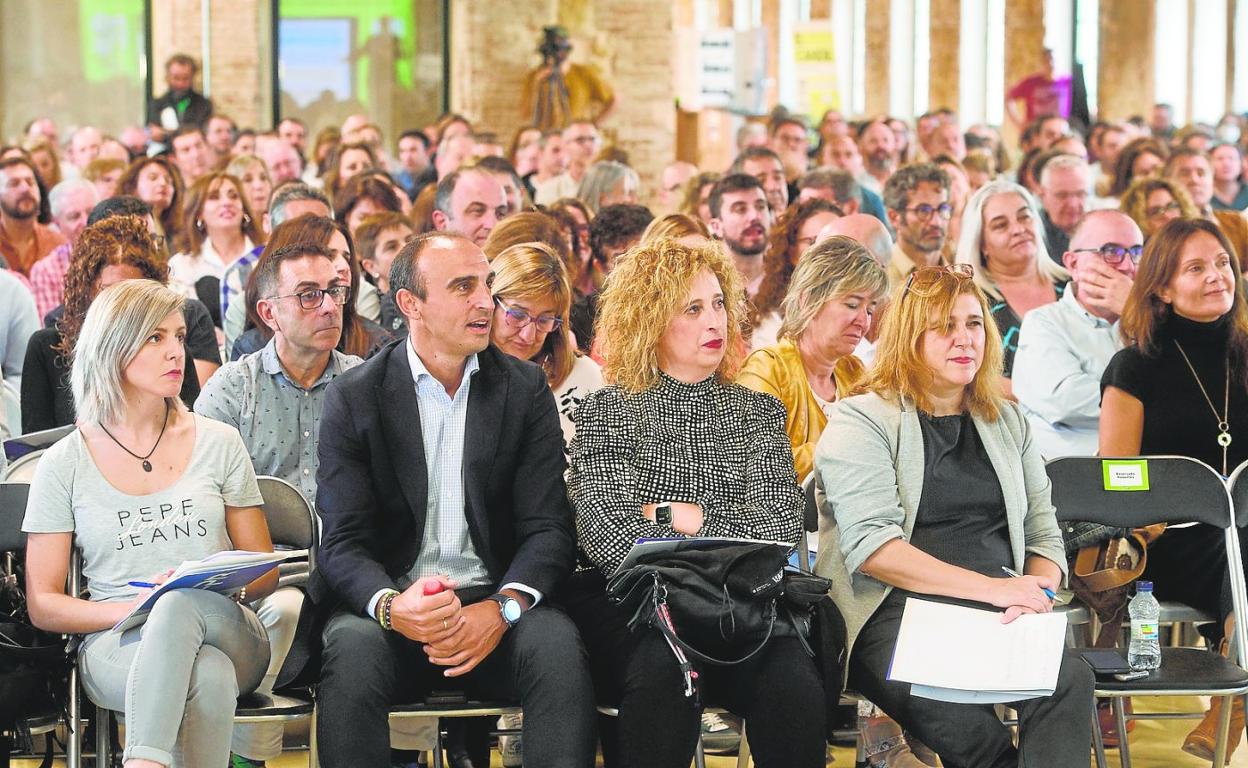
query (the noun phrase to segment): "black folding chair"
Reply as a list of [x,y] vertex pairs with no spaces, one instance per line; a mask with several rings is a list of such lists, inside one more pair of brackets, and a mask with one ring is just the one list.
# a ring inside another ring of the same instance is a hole
[[[1241,563],[1237,526],[1241,523],[1233,515],[1231,496],[1221,477],[1207,465],[1186,457],[1156,456],[1116,459],[1093,457],[1069,457],[1052,460],[1045,466],[1052,483],[1052,499],[1059,521],[1090,521],[1123,528],[1133,528],[1160,522],[1171,524],[1202,523],[1223,529],[1227,563]],[[1223,699],[1213,761],[1215,768],[1221,768],[1225,761],[1232,697],[1248,692],[1248,672],[1244,667],[1245,633],[1244,619],[1248,614],[1242,569],[1233,565],[1229,569],[1235,619],[1235,640],[1232,644],[1232,661],[1200,648],[1161,648],[1162,666],[1145,679],[1133,681],[1097,680],[1095,696],[1111,698],[1120,736],[1120,758],[1123,768],[1131,766],[1126,724],[1128,719],[1175,719],[1203,717],[1203,713],[1125,714],[1122,697],[1214,695]],[[1113,461],[1139,462],[1139,490],[1112,490],[1111,471]],[[1105,748],[1093,714],[1094,746],[1098,768],[1106,766]]]

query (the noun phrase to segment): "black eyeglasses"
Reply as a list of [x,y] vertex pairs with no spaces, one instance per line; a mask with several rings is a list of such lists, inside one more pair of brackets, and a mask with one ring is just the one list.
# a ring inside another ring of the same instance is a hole
[[971,264],[959,263],[950,265],[928,266],[915,269],[908,277],[901,295],[903,299],[909,294],[913,292],[915,296],[926,297],[932,295],[932,288],[944,278],[949,277],[958,283],[972,280],[974,276],[974,269]]
[[1123,246],[1113,243],[1107,243],[1098,248],[1088,248],[1070,249],[1074,253],[1085,252],[1098,253],[1107,264],[1116,265],[1122,262],[1124,258],[1129,256],[1133,263],[1138,264],[1142,254],[1143,245]]
[[314,310],[320,308],[323,304],[325,296],[329,295],[337,306],[344,306],[351,294],[351,289],[349,285],[337,285],[324,289],[314,288],[287,295],[267,297],[272,300],[294,297],[298,298],[301,308],[305,310]]
[[525,310],[509,306],[496,296],[493,301],[504,311],[504,318],[508,325],[517,329],[521,329],[531,323],[535,324],[537,330],[543,333],[549,333],[562,327],[563,319],[550,315],[535,317]]
[[1176,201],[1172,201],[1163,205],[1146,208],[1145,213],[1147,218],[1152,219],[1170,213],[1181,213],[1182,209],[1180,204]]
[[943,203],[937,206],[933,206],[929,204],[922,204],[909,208],[902,209],[906,212],[915,214],[920,220],[925,221],[929,220],[933,214],[937,214],[946,219],[950,218],[953,212],[953,206],[948,203]]

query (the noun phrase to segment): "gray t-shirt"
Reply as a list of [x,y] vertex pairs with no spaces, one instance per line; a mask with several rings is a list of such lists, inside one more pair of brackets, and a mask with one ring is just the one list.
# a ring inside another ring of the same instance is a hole
[[263,503],[249,456],[236,429],[201,416],[194,416],[196,433],[191,458],[185,471],[171,487],[149,495],[135,496],[121,493],[102,476],[77,430],[51,447],[39,462],[32,483],[22,530],[28,533],[72,533],[83,560],[83,573],[93,601],[131,600],[137,591],[126,583],[131,580],[143,580],[180,564],[233,548],[225,525],[225,507],[259,506]]

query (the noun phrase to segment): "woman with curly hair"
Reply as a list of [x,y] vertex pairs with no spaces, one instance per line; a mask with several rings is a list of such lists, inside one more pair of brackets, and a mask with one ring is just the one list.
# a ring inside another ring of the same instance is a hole
[[[69,359],[90,304],[102,290],[124,280],[147,279],[168,283],[168,267],[149,230],[148,223],[138,216],[123,215],[105,219],[87,227],[76,242],[65,282],[64,313],[54,326],[33,333],[27,348],[21,390],[22,432],[32,432],[75,423],[75,414],[69,379]],[[199,301],[189,301],[182,307],[187,327],[185,365],[180,397],[189,408],[200,393],[200,383],[221,365],[215,335],[207,309]]]
[[1120,209],[1134,220],[1141,230],[1146,240],[1166,223],[1175,218],[1199,218],[1200,214],[1187,191],[1183,186],[1165,178],[1151,176],[1134,180],[1121,197]]
[[764,275],[758,292],[753,298],[751,351],[776,344],[781,324],[780,307],[787,291],[790,279],[803,253],[813,245],[820,229],[844,214],[832,203],[821,198],[813,198],[790,206],[781,213],[770,230],[768,246],[763,259]]
[[574,198],[561,198],[547,208],[548,212],[562,223],[570,220],[573,224],[569,240],[576,268],[569,270],[578,298],[594,293],[600,288],[603,277],[594,267],[589,237],[590,233],[590,223],[595,216],[581,200]]
[[151,207],[159,234],[170,247],[181,240],[182,228],[182,206],[185,192],[181,174],[175,165],[165,156],[137,159],[124,171],[118,182],[119,194],[137,197]]
[[[689,247],[671,239],[634,247],[611,274],[601,295],[598,333],[607,350],[604,377],[611,384],[586,396],[577,413],[568,484],[584,568],[572,575],[564,605],[581,630],[600,701],[618,705],[618,739],[606,738],[609,753],[619,750],[611,765],[667,768],[688,767],[698,738],[701,702],[684,695],[680,666],[658,631],[629,632],[626,611],[606,600],[605,579],[616,573],[634,542],[641,537],[719,536],[795,542],[801,531],[803,497],[796,483],[783,406],[775,398],[732,383],[741,359],[741,325],[746,306],[742,281],[729,257],[716,245]],[[773,637],[763,650],[740,665],[719,667],[694,664],[706,705],[726,707],[747,719],[750,748],[759,767],[820,768],[825,764],[823,695],[815,665],[796,637]]]
[[1159,174],[1170,154],[1165,144],[1153,138],[1142,137],[1133,140],[1123,147],[1115,162],[1113,170],[1112,180],[1103,197],[1117,199],[1121,197],[1135,179]]

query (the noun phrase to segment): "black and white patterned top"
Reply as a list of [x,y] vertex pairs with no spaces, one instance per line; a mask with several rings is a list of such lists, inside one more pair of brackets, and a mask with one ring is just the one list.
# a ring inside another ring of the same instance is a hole
[[776,398],[733,384],[724,385],[712,377],[695,384],[682,383],[662,373],[657,386],[633,395],[614,385],[589,393],[577,411],[568,482],[570,500],[575,514],[580,555],[607,575],[612,575],[637,538],[681,536],[671,526],[654,524],[641,514],[642,504],[666,501],[685,501],[701,505],[705,520],[698,535],[749,538],[796,542],[802,530],[803,496],[796,482],[790,443],[784,430],[785,408]]

